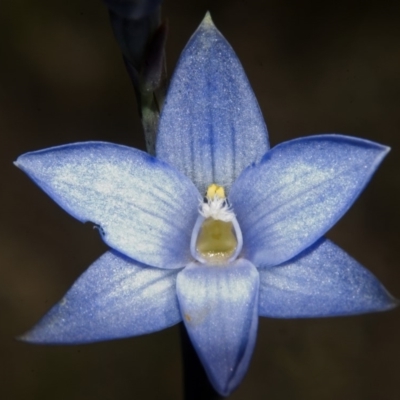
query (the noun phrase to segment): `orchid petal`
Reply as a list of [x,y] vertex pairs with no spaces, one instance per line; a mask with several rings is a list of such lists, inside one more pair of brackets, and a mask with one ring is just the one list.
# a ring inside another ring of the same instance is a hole
[[374,276],[340,248],[328,240],[322,239],[314,245],[299,255],[294,259],[279,266],[259,269],[260,281],[259,315],[267,317],[288,318],[324,317],[349,315],[388,310],[396,306],[397,302]]
[[177,271],[147,267],[115,252],[107,252],[90,266],[88,270],[79,278],[61,301],[53,307],[33,329],[19,339],[29,342],[55,344],[77,344],[129,337],[150,333],[167,328],[180,322],[181,318],[175,290]]
[[263,118],[251,87],[236,55],[230,45],[214,25],[208,13],[188,43],[182,54],[171,83],[160,121],[156,151],[157,157],[172,165],[191,179],[202,194],[206,190],[207,186],[214,182],[229,188],[232,183],[245,167],[260,160],[269,147],[267,130]]
[[216,265],[216,266],[192,263],[178,274],[177,283],[177,293],[183,320],[189,335],[210,380],[216,390],[224,396],[229,394],[239,384],[247,370],[255,343],[258,321],[258,301],[259,279],[256,268],[248,261],[240,259],[230,265]]
[[352,204],[363,189],[390,148],[369,141],[340,135],[320,135],[293,140],[277,146],[267,153],[259,165],[249,167],[241,175],[231,189],[230,198],[243,234],[243,241],[246,245],[243,255],[258,267],[274,266],[289,260],[311,245],[336,223]]
[[197,218],[197,211],[200,195],[189,179],[174,169],[141,151],[127,147],[103,142],[87,142],[56,147],[23,155],[17,160],[16,165],[29,175],[49,196],[74,217],[83,222],[90,221],[100,225],[103,238],[108,245],[126,255],[148,265],[163,268],[180,268],[192,259],[190,253],[190,242],[192,230]]

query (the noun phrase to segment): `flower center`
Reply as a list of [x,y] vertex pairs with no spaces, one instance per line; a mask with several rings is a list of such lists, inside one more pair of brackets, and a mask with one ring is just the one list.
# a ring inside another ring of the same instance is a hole
[[208,187],[204,201],[201,205],[199,211],[200,214],[193,230],[191,244],[191,251],[194,258],[203,263],[210,264],[220,264],[229,262],[236,258],[241,249],[242,243],[242,235],[234,213],[230,206],[223,187],[213,184]]
[[232,222],[226,222],[219,220],[215,220],[212,218],[206,218],[201,227],[197,238],[196,247],[197,252],[206,260],[210,262],[217,261],[215,262],[222,261],[229,259],[235,251],[237,247],[237,239],[234,233]]

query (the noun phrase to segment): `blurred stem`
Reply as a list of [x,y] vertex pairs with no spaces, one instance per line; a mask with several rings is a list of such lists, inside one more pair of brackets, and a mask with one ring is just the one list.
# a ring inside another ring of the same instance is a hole
[[184,323],[180,323],[181,345],[182,349],[183,365],[184,389],[184,400],[215,400],[224,399],[214,389],[210,383],[207,376],[187,333]]
[[165,46],[167,31],[166,24],[161,23],[161,13],[160,0],[105,0],[109,8],[110,19],[114,34],[121,49],[126,67],[132,82],[136,96],[139,114],[141,119],[146,141],[147,152],[155,156],[155,145],[161,109],[165,98],[167,85],[167,78],[165,56]]

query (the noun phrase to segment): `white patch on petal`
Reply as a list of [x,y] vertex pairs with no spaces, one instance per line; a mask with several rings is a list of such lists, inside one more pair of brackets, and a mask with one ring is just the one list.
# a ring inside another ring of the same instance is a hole
[[199,211],[200,215],[204,217],[205,219],[209,218],[213,218],[215,220],[220,220],[226,222],[231,222],[235,219],[235,215],[225,196],[225,191],[223,187],[214,183],[208,186],[204,200],[204,202],[200,204]]
[[204,218],[212,218],[216,220],[220,220],[226,222],[232,222],[235,217],[234,213],[226,198],[220,198],[219,196],[215,196],[212,198],[206,198],[206,201],[200,205],[199,212]]

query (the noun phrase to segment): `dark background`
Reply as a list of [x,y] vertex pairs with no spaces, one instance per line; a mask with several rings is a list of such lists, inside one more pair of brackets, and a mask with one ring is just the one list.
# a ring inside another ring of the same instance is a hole
[[[59,400],[181,399],[181,364],[178,331],[176,327],[151,335],[124,340],[76,347],[42,347],[17,342],[13,338],[31,327],[64,293],[74,281],[106,248],[90,225],[83,225],[66,214],[11,163],[24,152],[76,141],[104,140],[143,148],[144,144],[133,91],[110,27],[106,8],[100,0],[5,0],[0,3],[0,164],[1,171],[0,248],[0,399]],[[169,72],[173,70],[180,52],[208,9],[218,27],[234,47],[246,70],[267,122],[272,145],[293,138],[316,133],[344,133],[369,139],[391,146],[392,151],[367,188],[352,208],[328,235],[375,274],[395,296],[400,297],[400,136],[400,1],[312,1],[166,0],[164,9],[170,28],[167,50]],[[400,309],[388,313],[342,318],[299,320],[261,319],[257,344],[248,374],[237,391],[231,396],[232,400],[285,399],[324,400],[394,400],[400,398]]]

